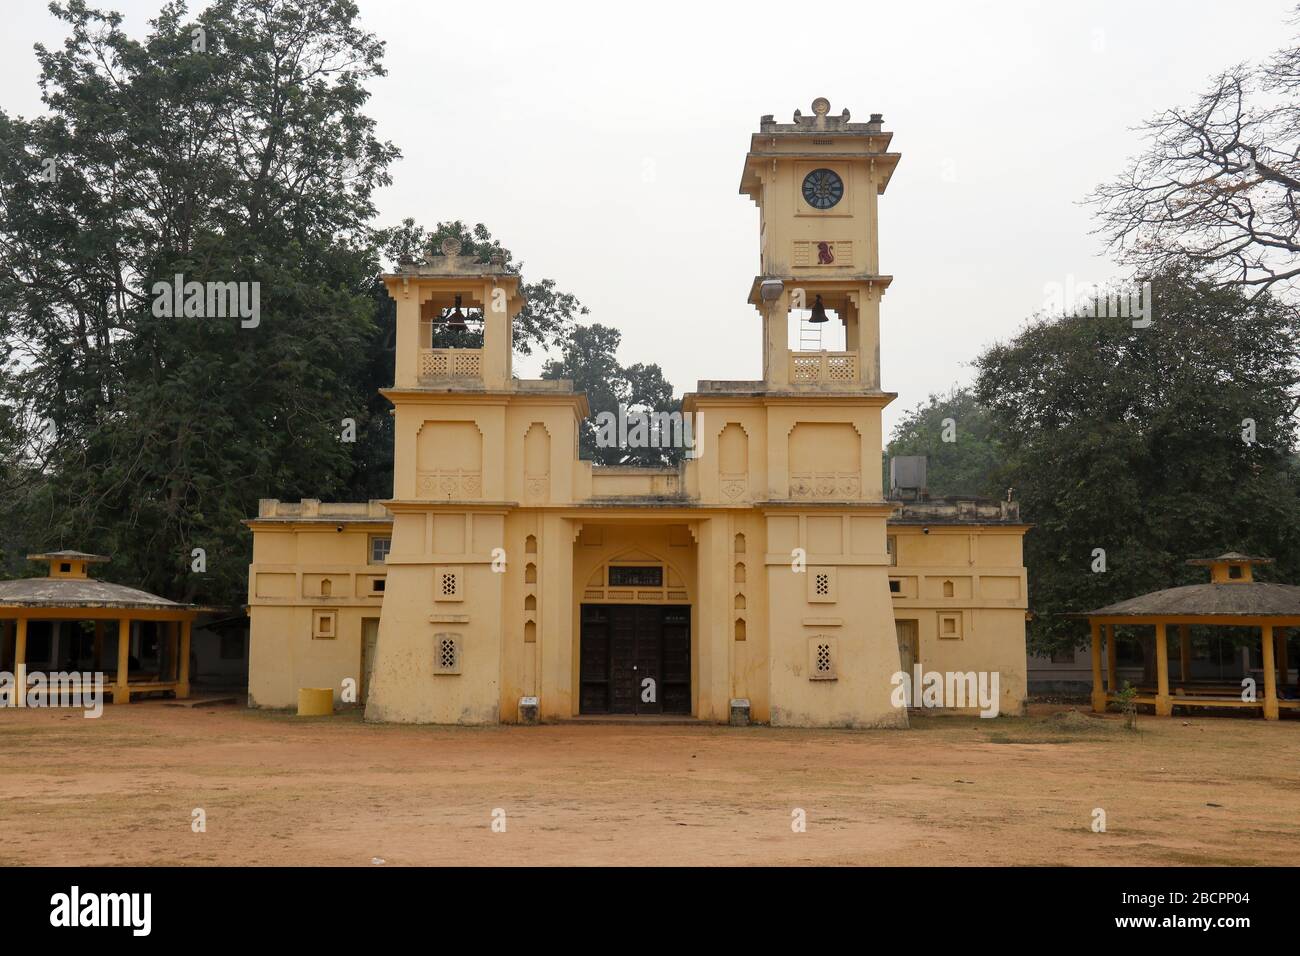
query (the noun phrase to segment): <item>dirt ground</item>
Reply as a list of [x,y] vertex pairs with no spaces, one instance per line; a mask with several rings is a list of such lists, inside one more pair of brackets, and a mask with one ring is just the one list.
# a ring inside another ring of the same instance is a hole
[[[1300,721],[1218,718],[1143,718],[1136,734],[1119,721],[1041,705],[1027,718],[917,717],[908,731],[796,731],[761,727],[581,725],[459,728],[366,725],[355,715],[305,719],[229,706],[190,708],[143,702],[109,708],[95,721],[65,711],[5,709],[0,716],[0,864],[341,865],[736,864],[1293,864],[1300,860]],[[1095,807],[1106,811],[1106,832],[1092,832]],[[205,811],[207,832],[191,831],[195,808]],[[806,812],[806,833],[791,830],[796,808]],[[505,832],[493,832],[493,811],[504,811]]]

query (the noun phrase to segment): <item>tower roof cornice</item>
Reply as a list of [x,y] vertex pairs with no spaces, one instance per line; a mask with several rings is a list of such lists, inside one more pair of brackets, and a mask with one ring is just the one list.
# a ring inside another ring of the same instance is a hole
[[807,117],[796,109],[791,123],[777,123],[772,115],[761,116],[759,131],[752,134],[749,151],[746,156],[739,192],[756,199],[759,183],[765,179],[769,165],[774,172],[777,162],[810,160],[871,162],[877,174],[877,191],[883,193],[901,156],[888,150],[893,133],[882,129],[883,115],[872,113],[868,122],[851,123],[849,110],[845,109],[837,116],[830,115],[830,102],[820,96],[812,105],[813,113]]

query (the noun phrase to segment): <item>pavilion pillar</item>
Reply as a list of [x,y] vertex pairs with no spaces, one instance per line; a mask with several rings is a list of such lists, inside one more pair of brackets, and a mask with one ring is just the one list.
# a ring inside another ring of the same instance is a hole
[[0,621],[0,670],[12,672],[13,668],[12,655],[12,649],[15,641],[14,628],[14,622],[8,620]]
[[178,657],[178,684],[176,695],[178,699],[188,698],[190,694],[190,671],[191,620],[187,619],[179,623],[180,635]]
[[1190,661],[1191,655],[1190,626],[1186,624],[1179,624],[1180,655],[1180,681],[1185,682],[1190,681]]
[[1157,694],[1155,702],[1155,713],[1160,716],[1172,716],[1172,702],[1169,692],[1169,665],[1167,641],[1167,630],[1165,622],[1156,623],[1157,686]]
[[1274,635],[1272,625],[1267,624],[1262,626],[1262,644],[1264,691],[1263,712],[1266,720],[1279,720],[1279,715],[1274,648]]
[[21,702],[25,704],[27,693],[26,669],[27,631],[28,620],[24,617],[18,617],[16,624],[14,662],[15,690]]
[[1111,696],[1119,692],[1117,666],[1116,625],[1112,624],[1106,626],[1106,647],[1107,691]]
[[1091,624],[1091,652],[1092,686],[1091,702],[1093,711],[1097,713],[1104,713],[1106,709],[1106,693],[1102,685],[1101,650],[1101,625],[1094,620]]
[[115,704],[128,703],[130,698],[128,685],[129,667],[129,657],[131,634],[131,619],[123,618],[118,620],[118,659],[113,692],[113,699]]

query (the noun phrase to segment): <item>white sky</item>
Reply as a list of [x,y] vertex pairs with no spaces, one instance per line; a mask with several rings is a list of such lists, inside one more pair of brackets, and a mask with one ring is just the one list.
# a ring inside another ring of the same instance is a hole
[[[1047,283],[1102,281],[1117,274],[1079,201],[1098,183],[1118,173],[1141,145],[1134,127],[1161,108],[1188,103],[1206,86],[1207,77],[1239,61],[1260,58],[1289,40],[1292,0],[1137,2],[726,3],[405,2],[360,0],[363,24],[387,42],[387,77],[375,83],[368,111],[404,155],[377,201],[382,225],[410,216],[427,225],[454,218],[485,223],[525,264],[526,278],[550,277],[589,306],[592,319],[623,331],[622,362],[658,362],[680,395],[701,378],[741,379],[761,377],[760,317],[744,300],[758,266],[757,209],[737,192],[742,160],[762,113],[784,122],[820,94],[860,121],[880,111],[903,159],[881,203],[881,270],[896,277],[882,308],[882,385],[900,396],[886,412],[886,434],[903,410],[973,375],[969,363],[986,344],[1011,336],[1042,303]],[[62,28],[36,0],[6,6],[7,27],[0,36],[0,108],[26,116],[40,112],[33,43],[61,44]],[[139,36],[161,0],[104,0],[98,5],[123,11],[127,30]],[[538,362],[525,362],[518,374],[536,375]]]

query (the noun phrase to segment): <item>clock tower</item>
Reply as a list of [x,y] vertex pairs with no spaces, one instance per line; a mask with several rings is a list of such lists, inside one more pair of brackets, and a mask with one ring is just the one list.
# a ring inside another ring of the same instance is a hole
[[[888,150],[892,134],[882,130],[882,115],[873,113],[867,123],[851,123],[848,109],[833,117],[825,97],[814,100],[810,117],[795,111],[791,124],[776,123],[771,115],[762,117],[745,159],[740,188],[760,209],[760,273],[751,286],[750,301],[762,311],[764,323],[764,380],[769,388],[822,389],[880,392],[879,302],[892,277],[879,272],[877,197],[884,192],[901,156]],[[788,352],[787,327],[790,310],[809,310],[815,325],[832,312],[845,328],[844,352]]]

